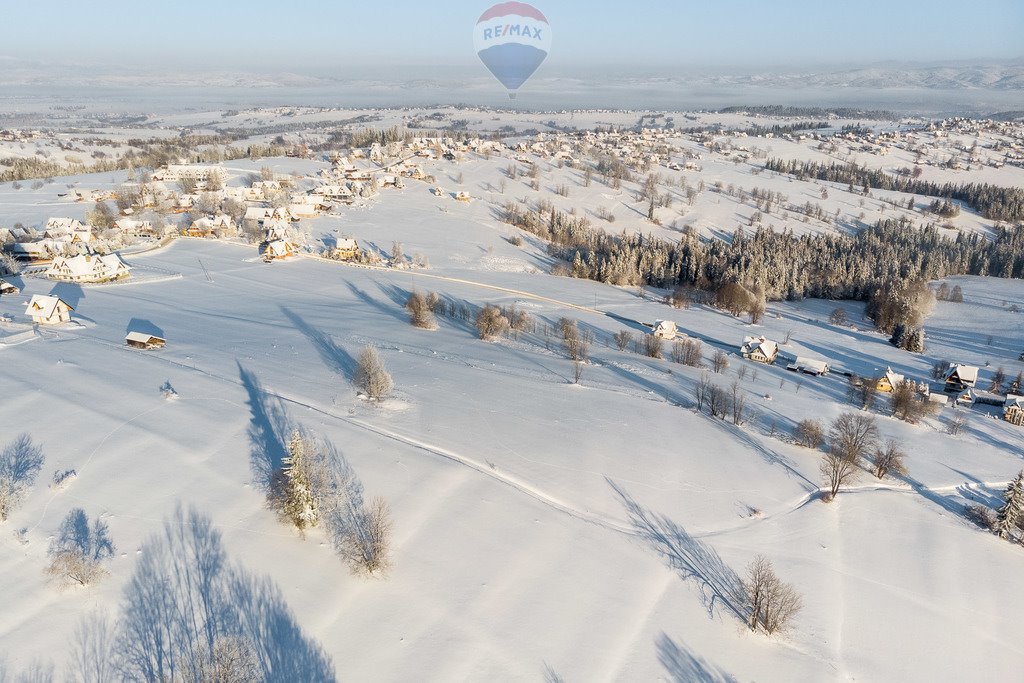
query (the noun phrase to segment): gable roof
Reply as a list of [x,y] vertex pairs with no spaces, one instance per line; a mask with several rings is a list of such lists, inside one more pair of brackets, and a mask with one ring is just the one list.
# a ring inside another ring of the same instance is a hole
[[966,382],[976,382],[978,377],[979,369],[978,367],[959,364],[954,364],[947,375],[947,382],[955,376],[960,380]]
[[125,336],[126,341],[133,341],[143,343],[149,343],[153,340],[165,341],[163,338],[156,335],[134,331],[129,333]]
[[798,356],[795,360],[789,367],[795,369],[810,370],[819,373],[825,373],[828,369],[828,365],[827,361],[803,357]]
[[894,372],[891,368],[887,366],[886,370],[883,376],[889,383],[894,388],[905,380],[905,376],[901,374]]
[[34,295],[26,307],[26,315],[34,316],[39,316],[47,318],[51,317],[60,305],[62,304],[70,310],[75,309],[57,296],[41,295]]
[[122,272],[126,272],[131,269],[114,253],[104,255],[90,254],[82,254],[71,257],[59,257],[54,260],[47,271],[47,276],[57,277],[90,278],[104,279]]
[[767,339],[763,336],[745,336],[741,348],[742,353],[750,354],[758,350],[767,357],[774,356],[778,351],[778,346],[777,342]]

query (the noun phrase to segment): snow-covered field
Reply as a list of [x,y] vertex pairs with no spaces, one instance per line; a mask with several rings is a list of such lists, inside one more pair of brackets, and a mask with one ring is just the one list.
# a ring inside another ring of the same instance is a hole
[[[936,360],[979,365],[984,388],[1000,366],[1010,380],[1024,369],[1024,288],[1019,281],[977,277],[948,278],[963,289],[964,303],[940,302],[926,321],[927,351],[916,355],[896,348],[866,320],[861,302],[773,302],[757,327],[711,307],[668,308],[661,292],[554,276],[544,241],[500,221],[504,204],[549,202],[611,233],[642,233],[674,241],[689,229],[708,239],[755,228],[754,188],[782,195],[759,225],[801,234],[855,231],[886,217],[947,224],[946,234],[992,234],[997,224],[967,207],[947,221],[925,212],[932,198],[854,188],[763,171],[764,157],[862,164],[891,173],[920,164],[922,181],[1024,186],[1024,167],[996,162],[1019,147],[1021,130],[946,133],[909,120],[868,123],[875,131],[915,130],[906,148],[801,139],[712,135],[717,152],[692,137],[669,138],[675,162],[700,157],[694,170],[653,167],[672,202],[655,210],[655,224],[637,194],[643,173],[619,186],[536,155],[465,153],[457,162],[417,159],[434,183],[413,180],[297,223],[312,253],[344,235],[386,260],[396,241],[415,268],[366,267],[303,255],[266,265],[254,245],[199,239],[139,244],[121,253],[134,273],[129,281],[104,285],[58,284],[32,273],[8,278],[23,291],[0,297],[0,451],[26,433],[46,457],[39,479],[0,528],[0,677],[51,667],[62,680],[83,631],[97,635],[95,614],[118,615],[131,596],[163,585],[146,567],[162,561],[153,538],[169,529],[240,566],[241,599],[268,629],[251,635],[277,680],[381,680],[863,681],[1016,680],[1024,655],[1015,620],[1024,603],[1012,580],[1024,567],[1024,551],[968,522],[964,505],[997,506],[1007,483],[1023,466],[1024,430],[1001,420],[995,406],[945,408],[914,426],[892,417],[883,397],[874,410],[882,437],[898,441],[907,452],[908,476],[878,480],[865,471],[829,505],[821,500],[820,452],[796,446],[790,436],[798,421],[854,411],[843,372],[874,378],[889,368],[918,381],[929,380]],[[502,112],[454,107],[374,109],[287,107],[225,111],[169,107],[124,127],[84,111],[88,134],[46,130],[36,140],[0,144],[0,157],[41,158],[127,152],[127,139],[253,131],[234,144],[268,144],[282,130],[289,143],[325,141],[327,129],[398,128],[437,132],[455,124],[483,134],[511,126],[514,142],[565,128],[632,128],[650,113],[618,111]],[[293,427],[319,435],[338,449],[366,497],[387,499],[395,522],[391,570],[373,578],[351,573],[321,527],[300,535],[268,509],[260,475],[280,462]],[[693,394],[702,370],[616,348],[611,335],[626,329],[640,336],[659,318],[704,343],[705,366],[719,348],[730,353],[730,366],[712,380],[745,396],[749,419],[740,427],[697,411]],[[0,227],[42,227],[50,216],[85,219],[94,203],[74,201],[72,189],[113,191],[130,179],[126,170],[0,184]],[[87,587],[58,587],[45,572],[49,544],[73,507],[107,523],[116,548],[105,578]],[[772,637],[746,629],[739,582],[758,553],[801,592],[804,606],[789,631]],[[534,330],[495,341],[480,341],[472,320],[441,315],[436,331],[413,328],[404,306],[412,291],[436,292],[455,308],[513,304],[533,317]],[[220,163],[227,186],[243,186],[265,167],[308,191],[331,162],[319,157],[239,159]],[[379,405],[357,396],[353,380],[357,356],[367,345],[378,348],[395,380],[393,395]],[[811,121],[738,113],[678,112],[674,124],[738,129]],[[580,382],[552,327],[566,315],[594,339]],[[32,295],[52,293],[74,306],[72,324],[32,327],[24,309]],[[750,333],[788,342],[771,368],[740,359],[737,346]],[[828,359],[834,372],[818,379],[785,370],[794,356]],[[166,336],[167,348],[140,352],[124,345],[130,330]],[[193,513],[212,521],[213,534],[181,521]],[[846,310],[849,325],[827,322],[836,307]],[[971,169],[945,163],[971,155],[980,149]],[[803,218],[804,204],[820,205],[822,218]],[[946,433],[956,414],[967,418],[959,434]],[[832,118],[831,133],[861,121]],[[58,486],[50,478],[69,469],[76,473]]]
[[[339,678],[353,680],[921,680],[1014,680],[1024,649],[1013,635],[1024,599],[1011,582],[1024,562],[1022,549],[976,529],[959,514],[964,502],[993,502],[1020,467],[1024,433],[978,407],[959,436],[945,434],[950,408],[914,427],[878,412],[882,434],[905,443],[910,474],[905,480],[876,481],[866,473],[831,505],[820,502],[818,456],[779,437],[804,417],[832,418],[850,408],[840,374],[801,380],[783,367],[756,367],[735,357],[718,382],[727,387],[742,368],[752,419],[742,429],[695,412],[691,395],[699,371],[615,349],[608,337],[625,327],[667,316],[712,348],[734,348],[751,326],[710,308],[671,311],[648,294],[544,274],[546,258],[540,245],[511,246],[483,202],[431,210],[425,186],[413,184],[396,198],[322,222],[387,247],[393,239],[429,256],[432,269],[407,271],[362,268],[301,258],[269,265],[256,261],[254,249],[194,239],[127,259],[141,271],[180,273],[181,278],[112,286],[56,286],[75,311],[75,323],[26,335],[19,324],[1,325],[0,350],[0,448],[24,431],[42,446],[46,461],[40,480],[0,530],[0,574],[3,584],[0,655],[13,673],[52,660],[60,675],[79,621],[97,610],[115,613],[147,541],[180,505],[210,516],[230,560],[275,583],[305,637],[319,641]],[[1013,376],[1024,366],[1018,359],[1024,290],[1017,281],[959,277],[966,303],[941,303],[928,322],[929,348],[923,357],[897,350],[863,320],[861,304],[845,303],[853,326],[839,329],[825,322],[835,302],[772,303],[759,333],[792,341],[782,352],[829,358],[839,368],[863,374],[887,367],[924,380],[936,358],[993,365]],[[395,520],[393,569],[380,579],[351,575],[318,529],[301,538],[267,509],[252,466],[280,443],[292,425],[301,425],[334,443],[369,494],[387,498]],[[411,327],[403,305],[413,287],[474,305],[518,303],[540,323],[571,315],[597,336],[579,386],[556,340],[537,333],[495,342],[479,341],[470,322],[441,318],[436,332]],[[48,542],[73,506],[106,520],[117,549],[107,577],[91,587],[56,589],[44,574]],[[772,637],[750,633],[737,615],[736,583],[755,554],[766,554],[803,595],[804,607],[790,633]],[[378,347],[396,381],[394,395],[379,406],[358,399],[351,380],[355,357],[366,344]],[[0,297],[0,312],[20,321],[27,296],[53,291],[54,283],[26,276],[21,295]],[[127,330],[156,328],[166,334],[167,348],[143,353],[123,346]],[[51,473],[70,468],[78,476],[62,489],[47,487]],[[168,401],[160,390],[167,383],[178,396]]]

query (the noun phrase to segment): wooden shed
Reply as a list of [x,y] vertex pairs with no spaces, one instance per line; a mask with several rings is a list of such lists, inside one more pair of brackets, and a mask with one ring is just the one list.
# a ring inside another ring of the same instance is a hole
[[150,350],[149,349],[163,348],[167,341],[163,338],[152,334],[140,332],[129,332],[126,336],[125,340],[127,345],[134,348]]

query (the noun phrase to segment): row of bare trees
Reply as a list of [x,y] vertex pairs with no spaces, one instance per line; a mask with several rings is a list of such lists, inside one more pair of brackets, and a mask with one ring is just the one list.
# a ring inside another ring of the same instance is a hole
[[814,419],[801,420],[794,431],[793,438],[798,445],[814,449],[827,445],[827,449],[822,458],[820,469],[826,490],[825,502],[831,501],[843,486],[852,482],[865,468],[879,480],[891,476],[901,476],[907,473],[905,462],[906,454],[894,439],[882,443],[876,420],[871,414],[848,412],[840,415],[830,424],[827,434],[820,420]]
[[725,420],[731,417],[734,424],[738,426],[744,424],[747,418],[746,393],[738,381],[733,381],[728,388],[721,387],[712,380],[711,375],[705,371],[694,387],[694,396],[697,409],[701,413],[706,407],[712,417]]

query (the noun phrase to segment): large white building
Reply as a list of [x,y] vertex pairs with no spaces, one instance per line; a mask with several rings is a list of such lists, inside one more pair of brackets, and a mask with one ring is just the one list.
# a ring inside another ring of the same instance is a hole
[[76,256],[55,258],[46,272],[47,277],[51,279],[74,282],[102,282],[126,278],[130,275],[130,268],[115,254],[100,255],[96,254],[83,254]]

